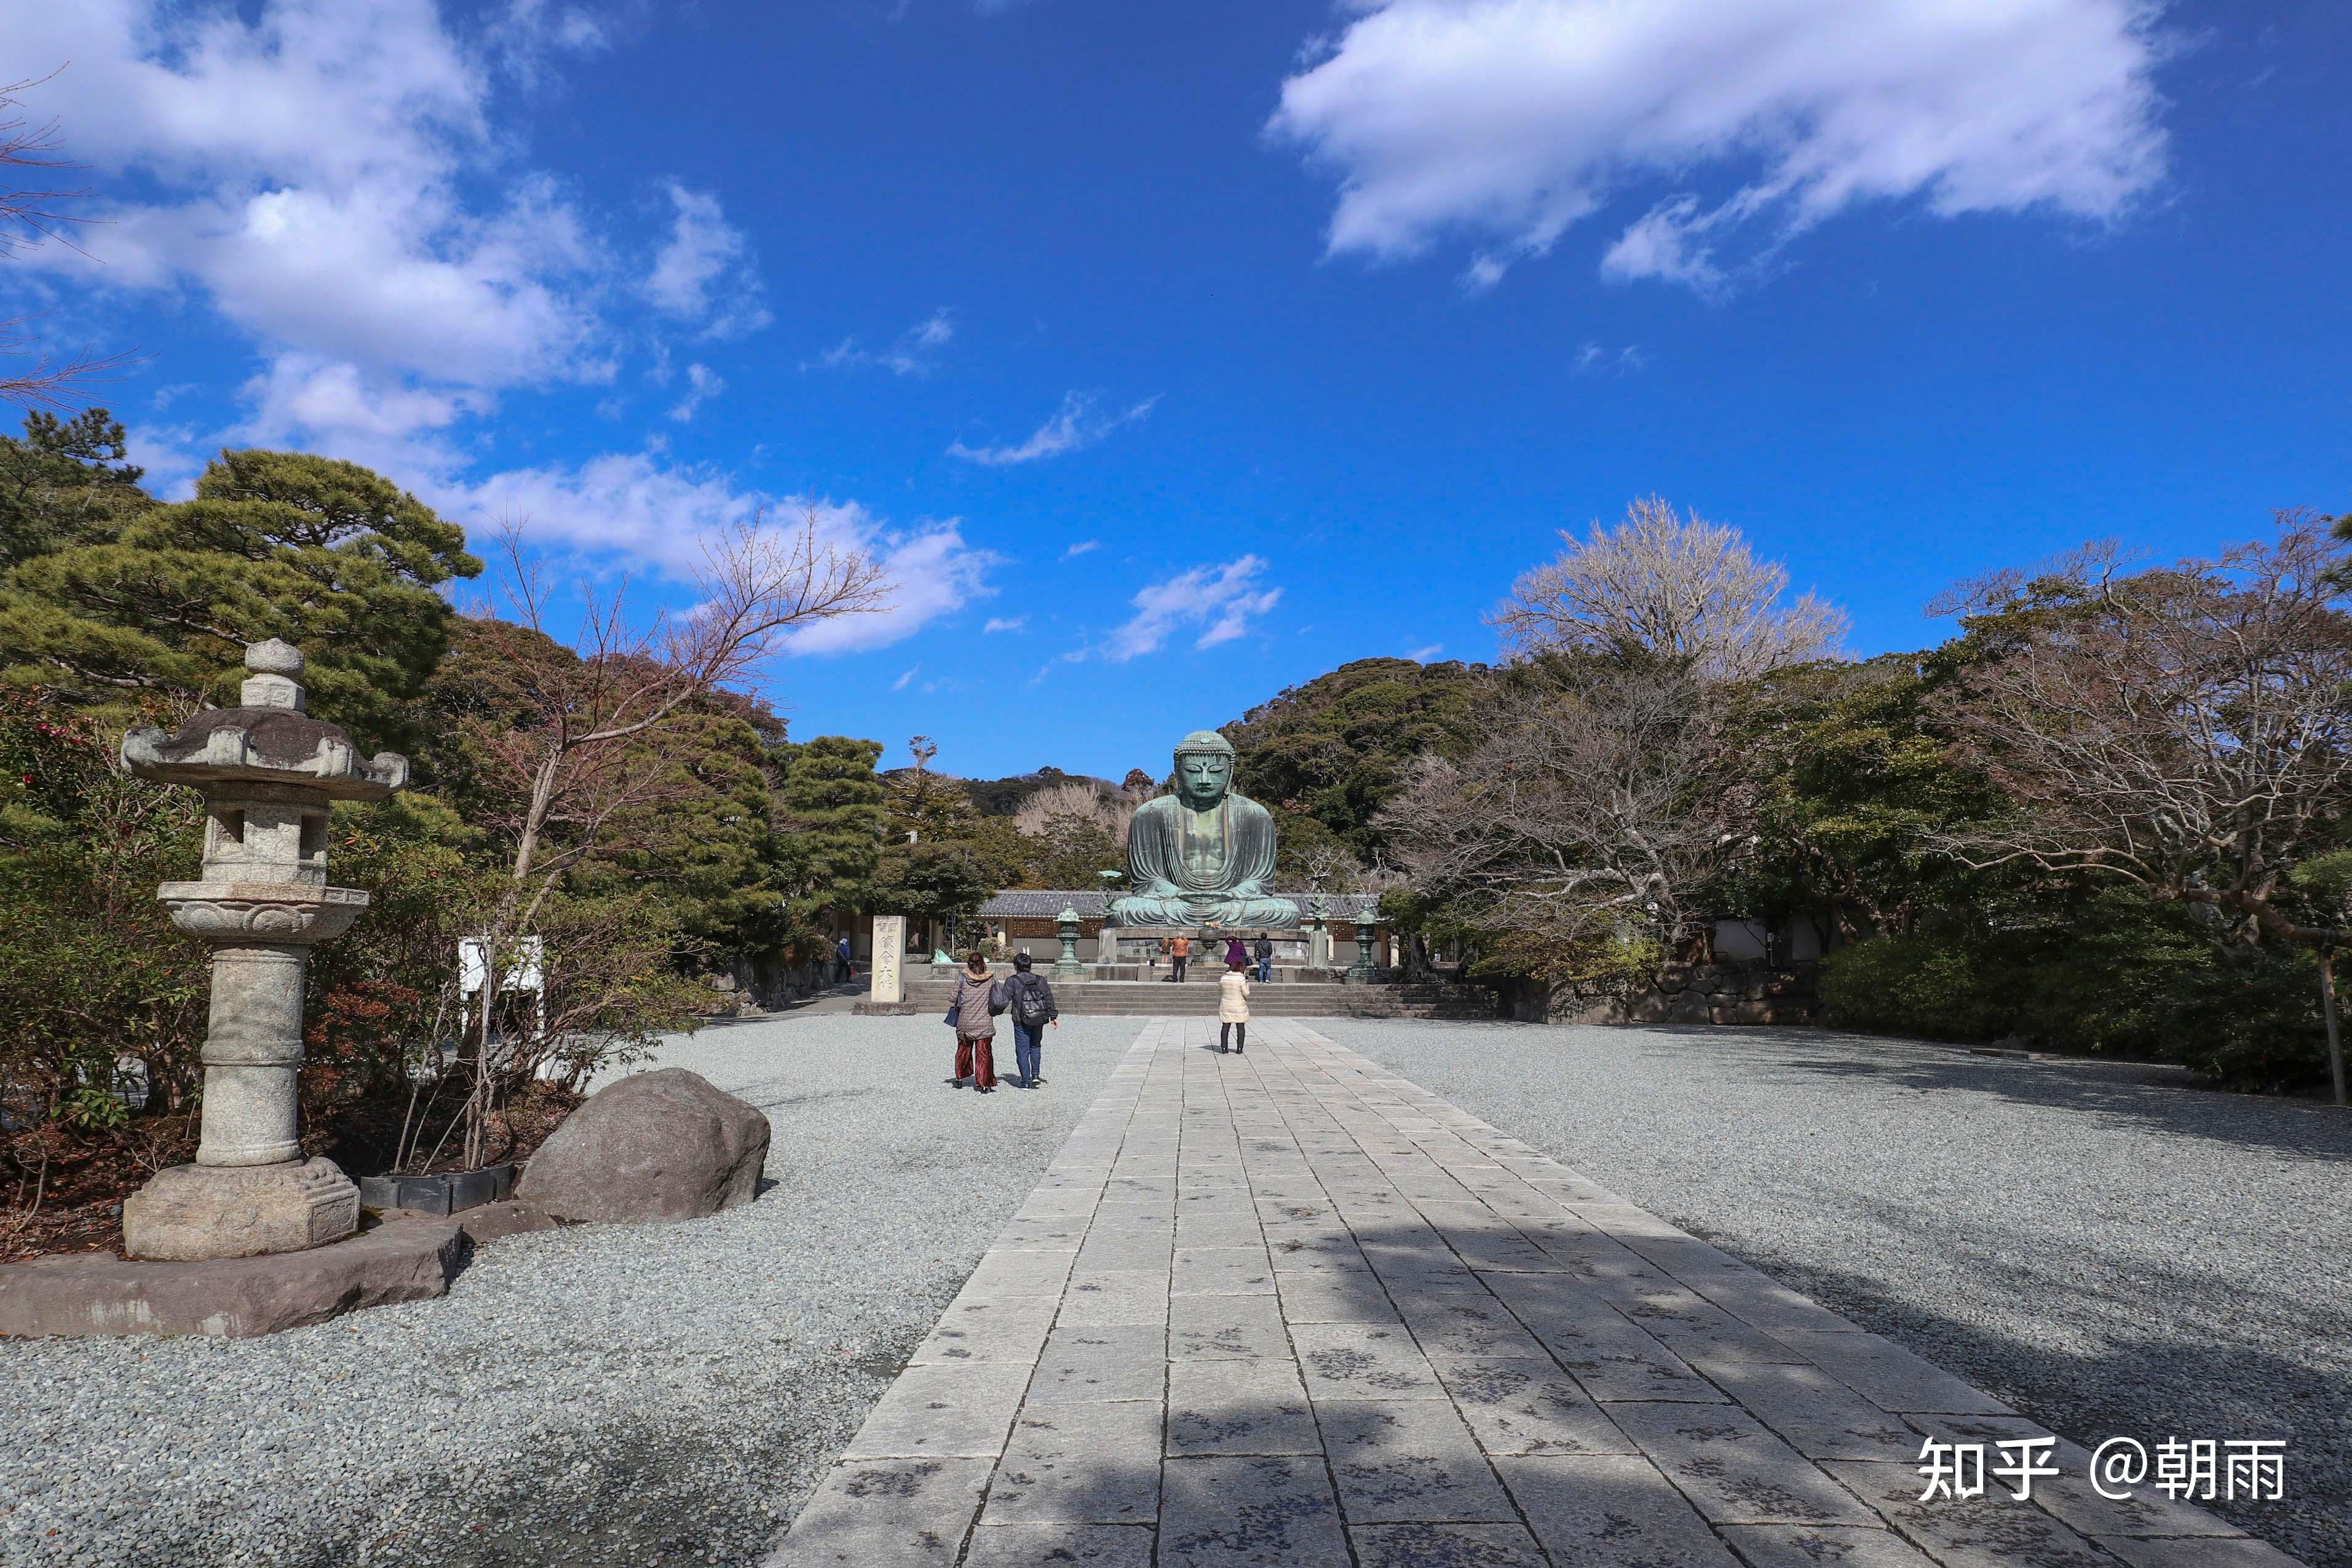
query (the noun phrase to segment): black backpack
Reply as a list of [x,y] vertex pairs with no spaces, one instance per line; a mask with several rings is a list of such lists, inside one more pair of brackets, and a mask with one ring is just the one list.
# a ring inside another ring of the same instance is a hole
[[1040,983],[1032,975],[1023,974],[1015,977],[1013,984],[1015,994],[1013,1011],[1015,1022],[1026,1028],[1034,1029],[1042,1026],[1049,1020],[1050,1011]]

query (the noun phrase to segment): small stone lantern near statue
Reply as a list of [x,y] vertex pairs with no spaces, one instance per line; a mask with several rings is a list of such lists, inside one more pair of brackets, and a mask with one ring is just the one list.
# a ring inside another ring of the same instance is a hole
[[247,647],[239,707],[199,712],[171,737],[151,725],[131,729],[121,746],[124,763],[140,778],[200,789],[207,805],[201,880],[162,884],[158,893],[178,928],[209,945],[211,982],[199,1146],[193,1164],[166,1168],[124,1204],[125,1239],[132,1258],[186,1260],[300,1251],[341,1239],[357,1230],[359,1192],[331,1160],[301,1157],[298,1137],[298,1073],[303,1056],[303,999],[310,948],[344,932],[370,901],[365,891],[327,886],[328,812],[333,800],[383,800],[407,782],[408,760],[390,752],[362,760],[343,730],[306,715],[300,652],[274,638]]
[[1349,978],[1358,984],[1371,984],[1375,977],[1374,951],[1375,929],[1369,920],[1360,917],[1354,926],[1354,939],[1357,951],[1357,961],[1349,973]]
[[1066,906],[1056,918],[1060,953],[1050,971],[1056,979],[1083,979],[1087,973],[1087,967],[1077,957],[1076,947],[1079,937],[1081,918],[1073,906]]

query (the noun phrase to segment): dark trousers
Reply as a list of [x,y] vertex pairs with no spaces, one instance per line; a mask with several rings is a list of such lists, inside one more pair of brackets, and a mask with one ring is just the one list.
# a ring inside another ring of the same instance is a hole
[[971,1078],[976,1089],[992,1089],[996,1084],[992,1058],[992,1039],[989,1037],[970,1037],[959,1034],[956,1058],[956,1075],[959,1079]]
[[1188,955],[1176,955],[1171,958],[1172,974],[1175,981],[1181,982],[1185,979],[1188,959]]
[[1040,1025],[1033,1028],[1016,1022],[1013,1026],[1017,1069],[1024,1084],[1034,1082],[1040,1072],[1042,1037],[1045,1026]]
[[1220,1052],[1227,1050],[1229,1038],[1233,1049],[1236,1051],[1245,1051],[1246,1022],[1237,1023],[1220,1023]]

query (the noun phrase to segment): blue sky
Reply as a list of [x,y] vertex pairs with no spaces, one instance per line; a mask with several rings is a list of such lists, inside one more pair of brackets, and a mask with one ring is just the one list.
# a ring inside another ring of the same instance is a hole
[[770,672],[795,732],[938,737],[940,765],[966,773],[1162,769],[1173,741],[1352,658],[1492,658],[1486,612],[1559,539],[1653,492],[1729,525],[1851,613],[1857,654],[1935,641],[1920,606],[1949,581],[2108,535],[2166,557],[2260,534],[2273,506],[2352,510],[2347,468],[2352,11],[2326,1],[1986,0],[961,0],[443,5],[425,0],[0,0],[10,77],[58,76],[24,97],[85,166],[94,225],[0,271],[0,286],[61,345],[134,346],[152,357],[105,393],[167,491],[223,444],[300,446],[373,464],[470,526],[512,517],[562,572],[674,602],[698,533],[766,505],[885,556],[898,582],[893,609],[814,635]]

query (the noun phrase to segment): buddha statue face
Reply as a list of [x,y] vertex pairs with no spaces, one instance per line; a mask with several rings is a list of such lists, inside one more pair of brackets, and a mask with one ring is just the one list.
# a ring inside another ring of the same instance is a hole
[[1203,811],[1215,807],[1230,791],[1234,756],[1220,737],[1204,737],[1218,742],[1215,750],[1204,745],[1195,746],[1192,742],[1204,739],[1201,736],[1188,737],[1187,744],[1175,753],[1175,789],[1181,800],[1190,810]]

